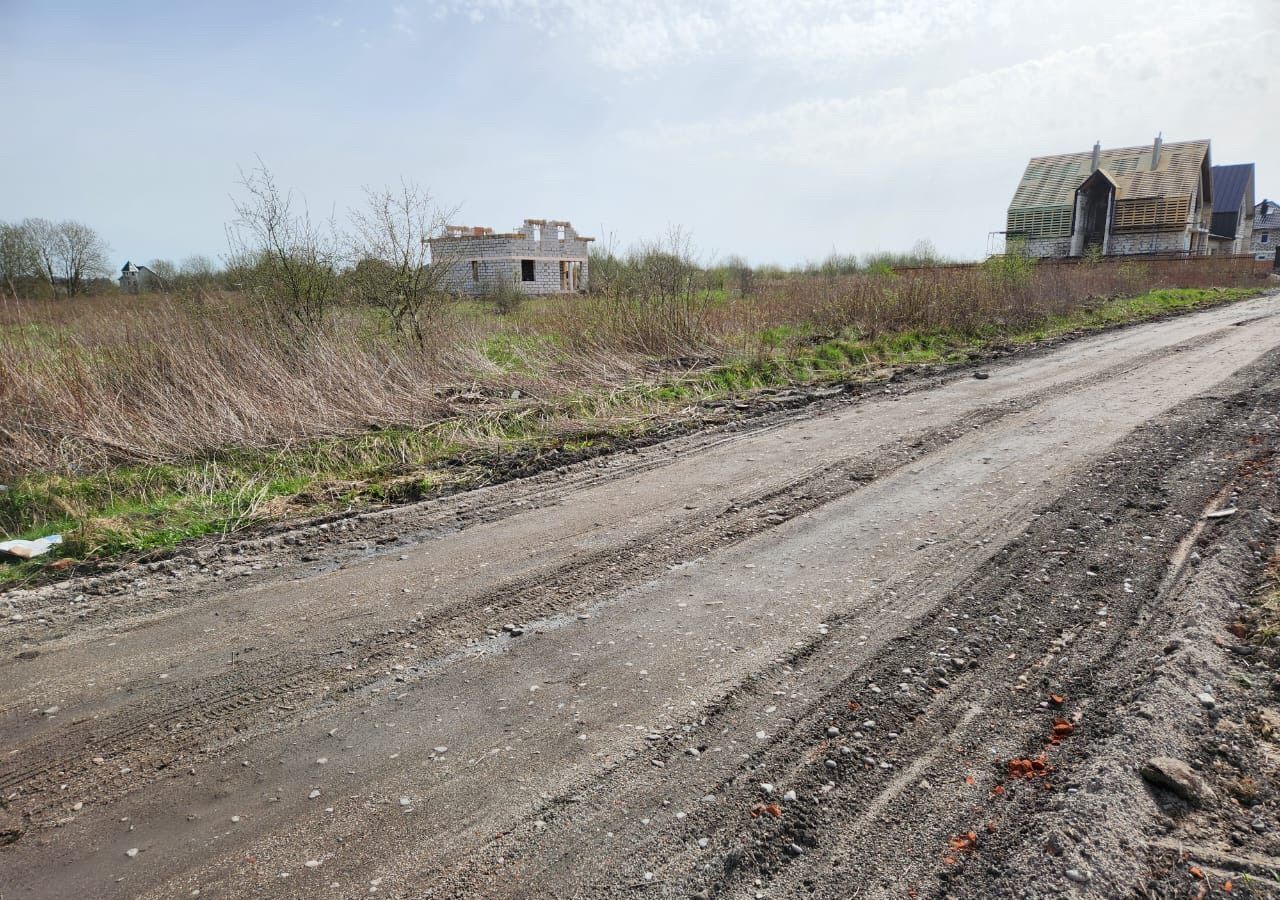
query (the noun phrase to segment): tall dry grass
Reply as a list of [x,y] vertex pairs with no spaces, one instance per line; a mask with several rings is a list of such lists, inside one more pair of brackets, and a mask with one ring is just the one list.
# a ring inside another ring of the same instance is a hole
[[1071,313],[1100,298],[1137,294],[1158,287],[1234,286],[1258,281],[1257,270],[1241,261],[1211,259],[1111,261],[1093,265],[1025,265],[1015,262],[908,270],[892,276],[795,274],[762,280],[749,297],[697,290],[656,299],[635,294],[555,298],[527,303],[505,316],[462,302],[433,317],[423,342],[394,339],[370,310],[343,307],[323,326],[300,333],[258,313],[235,294],[206,295],[198,301],[155,296],[0,302],[0,482],[34,472],[85,473],[120,464],[205,458],[228,448],[267,448],[391,427],[412,427],[473,414],[492,398],[527,397],[552,399],[623,386],[664,367],[707,365],[760,353],[766,331],[783,325],[817,334],[875,335],[905,331],[972,333],[1025,328]]

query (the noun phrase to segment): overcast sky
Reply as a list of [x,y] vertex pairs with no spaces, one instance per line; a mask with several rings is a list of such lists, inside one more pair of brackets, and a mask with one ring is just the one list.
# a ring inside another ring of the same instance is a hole
[[795,263],[839,252],[906,249],[923,237],[953,257],[983,256],[1029,156],[1150,142],[1210,137],[1214,163],[1257,162],[1259,195],[1280,198],[1280,0],[1075,0],[1071,4],[1000,0],[627,0],[412,0],[382,5],[360,2],[76,2],[0,0],[0,220],[37,216],[81,219],[103,233],[120,261],[222,254],[238,169],[260,158],[317,213],[342,212],[359,199],[361,188],[411,178],[460,211],[459,222],[510,228],[526,217],[570,219],[582,232],[628,244],[681,224],[707,259],[738,252],[755,262]]

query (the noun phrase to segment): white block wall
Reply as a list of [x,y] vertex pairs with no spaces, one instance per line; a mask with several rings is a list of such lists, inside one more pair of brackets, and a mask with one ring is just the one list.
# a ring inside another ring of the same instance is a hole
[[[524,293],[537,296],[563,293],[559,269],[562,261],[581,264],[579,290],[585,290],[589,284],[588,242],[573,235],[560,240],[555,237],[555,229],[550,227],[551,237],[536,241],[522,234],[449,237],[432,240],[431,247],[433,260],[448,260],[450,264],[445,279],[448,290],[474,295],[488,293],[503,285],[512,285]],[[534,260],[535,280],[531,282],[521,281],[521,260]],[[473,278],[472,260],[478,262],[479,280]]]

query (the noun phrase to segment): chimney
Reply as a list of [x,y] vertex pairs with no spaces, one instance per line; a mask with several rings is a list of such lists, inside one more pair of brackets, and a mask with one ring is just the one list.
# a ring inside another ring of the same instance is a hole
[[1100,141],[1097,141],[1093,147],[1091,163],[1091,171],[1097,171],[1100,166],[1100,156],[1101,150]]
[[1157,169],[1160,159],[1162,144],[1162,132],[1158,134],[1153,143],[1151,167],[1152,172]]

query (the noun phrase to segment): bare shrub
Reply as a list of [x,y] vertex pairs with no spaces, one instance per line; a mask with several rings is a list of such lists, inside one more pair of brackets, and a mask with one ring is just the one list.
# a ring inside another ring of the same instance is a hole
[[241,172],[240,186],[247,196],[232,200],[237,219],[228,227],[231,269],[238,286],[275,320],[288,324],[294,331],[311,331],[322,327],[338,297],[340,246],[331,222],[328,230],[317,226],[304,206],[301,214],[294,211],[292,193],[282,193],[270,171],[260,162],[256,169]]
[[482,302],[486,303],[497,315],[508,316],[517,312],[528,297],[514,284],[503,281],[496,284],[481,297]]
[[737,256],[731,256],[724,262],[725,287],[737,293],[739,297],[751,297],[757,292],[758,284],[755,270],[744,258]]
[[440,209],[427,191],[405,180],[398,190],[366,190],[366,208],[351,212],[352,233],[348,238],[349,257],[354,265],[347,278],[354,299],[384,312],[396,334],[411,336],[419,345],[425,344],[427,324],[436,319],[450,298],[444,288],[447,271],[453,260],[432,258],[428,242],[444,233],[445,224],[455,211]]

